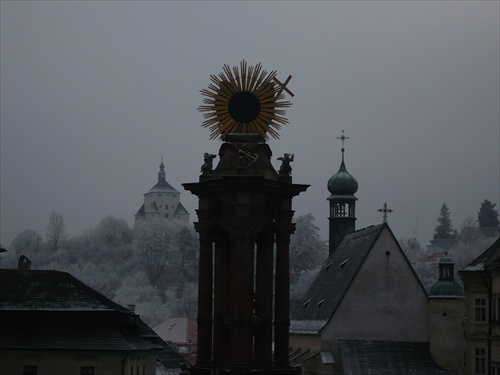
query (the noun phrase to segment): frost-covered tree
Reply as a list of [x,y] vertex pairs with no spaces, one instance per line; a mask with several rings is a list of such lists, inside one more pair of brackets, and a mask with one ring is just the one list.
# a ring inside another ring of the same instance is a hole
[[314,224],[315,220],[311,213],[306,215],[298,216],[296,220],[296,229],[295,234],[292,235],[290,241],[290,269],[296,272],[300,272],[316,268],[323,263],[327,256],[328,250],[326,242],[320,238],[319,227]]
[[140,262],[152,286],[157,286],[160,278],[165,270],[167,264],[167,260],[174,257],[178,251],[178,234],[182,224],[175,221],[168,221],[164,219],[158,219],[148,222],[138,223],[134,230],[133,246],[139,257]]
[[472,216],[468,216],[464,221],[459,232],[458,239],[460,243],[467,247],[474,247],[477,243],[483,237],[475,221]]
[[46,231],[46,235],[47,241],[52,245],[54,250],[57,250],[60,244],[66,237],[66,233],[63,215],[60,213],[52,212],[49,217],[48,225]]
[[180,263],[180,268],[182,271],[184,279],[189,282],[192,281],[196,281],[198,277],[198,261],[199,247],[198,236],[193,227],[185,225],[180,228],[178,239],[178,248],[181,256]]
[[435,228],[432,243],[435,244],[437,240],[441,240],[454,239],[455,235],[450,217],[450,212],[446,203],[443,203],[440,210],[438,218],[437,217],[438,224]]
[[173,315],[170,307],[162,302],[159,289],[150,284],[148,279],[144,272],[140,271],[123,280],[122,285],[117,289],[114,297],[114,301],[123,306],[135,305],[135,312],[140,315],[145,322],[152,327],[156,326]]
[[[478,214],[478,218],[477,220],[479,227],[483,229],[483,232],[487,232],[484,229],[489,228],[498,228],[500,224],[498,211],[495,208],[496,204],[494,204],[490,201],[485,199],[481,204]],[[494,235],[498,234],[497,230]]]
[[113,216],[108,216],[101,220],[101,221],[95,230],[95,236],[96,240],[99,244],[104,246],[108,248],[112,248],[116,247],[130,244],[132,241],[132,231],[128,224],[125,220],[121,218],[117,218]]
[[41,246],[42,242],[42,238],[35,230],[31,229],[26,229],[17,235],[12,241],[10,245],[10,251],[14,251],[18,256],[23,255],[30,257],[34,254],[38,252]]

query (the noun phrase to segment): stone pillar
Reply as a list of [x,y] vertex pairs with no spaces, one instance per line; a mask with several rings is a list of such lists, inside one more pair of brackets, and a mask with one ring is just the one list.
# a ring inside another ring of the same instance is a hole
[[212,315],[213,269],[212,235],[206,223],[196,223],[195,227],[199,234],[200,247],[199,260],[200,258],[199,273],[198,302],[198,319],[197,317],[198,333],[197,364],[211,363],[212,355]]
[[236,365],[247,365],[253,362],[253,271],[254,258],[253,255],[254,250],[253,241],[250,236],[250,230],[248,226],[239,224],[235,227],[232,233],[231,260],[231,266],[229,271],[231,275],[231,313],[232,311],[230,335],[231,334],[230,346],[226,348],[232,351],[232,362]]
[[229,358],[229,352],[227,349],[227,345],[230,339],[228,332],[229,319],[230,313],[230,305],[229,301],[231,280],[230,271],[230,245],[228,239],[227,233],[223,231],[218,231],[215,236],[214,293],[214,332],[213,355],[213,362],[218,363],[228,362]]
[[255,287],[254,316],[255,332],[254,359],[256,364],[263,367],[268,367],[272,365],[272,350],[273,328],[272,324],[274,279],[273,270],[273,255],[274,235],[271,230],[266,230],[258,237],[257,244],[256,258]]
[[280,219],[277,224],[276,237],[277,248],[276,249],[276,268],[275,313],[275,343],[274,362],[279,366],[285,366],[289,365],[289,359],[288,355],[289,347],[289,327],[290,323],[289,312],[289,251],[290,235],[294,230],[294,226],[291,222],[293,211],[281,212]]

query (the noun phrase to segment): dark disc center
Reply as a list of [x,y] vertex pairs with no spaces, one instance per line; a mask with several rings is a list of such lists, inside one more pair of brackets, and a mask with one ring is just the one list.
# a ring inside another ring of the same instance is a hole
[[237,93],[233,95],[229,101],[228,105],[228,109],[230,114],[232,118],[239,122],[244,123],[250,122],[256,119],[259,115],[261,106],[258,97],[254,93],[246,91],[242,91]]

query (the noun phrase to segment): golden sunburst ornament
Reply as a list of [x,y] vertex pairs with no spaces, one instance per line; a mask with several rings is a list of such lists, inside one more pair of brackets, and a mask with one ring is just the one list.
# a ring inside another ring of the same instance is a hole
[[239,67],[233,67],[232,71],[228,65],[224,65],[223,72],[218,75],[211,75],[211,82],[207,89],[200,90],[204,97],[203,105],[198,108],[199,112],[204,112],[204,118],[203,127],[208,127],[211,133],[210,140],[219,137],[223,140],[228,133],[259,133],[267,140],[271,136],[275,139],[279,138],[278,131],[283,124],[287,124],[288,120],[284,117],[285,113],[284,108],[291,106],[291,102],[284,100],[283,90],[293,96],[293,93],[285,87],[291,78],[290,75],[285,83],[281,83],[276,77],[276,71],[266,72],[259,62],[255,67],[249,66],[243,59]]

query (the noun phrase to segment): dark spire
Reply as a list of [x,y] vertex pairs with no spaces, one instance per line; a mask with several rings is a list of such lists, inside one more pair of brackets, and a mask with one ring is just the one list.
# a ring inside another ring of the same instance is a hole
[[160,167],[159,165],[160,171],[158,173],[158,183],[166,182],[165,173],[164,167],[165,168],[163,161],[163,155],[161,158],[161,162]]

